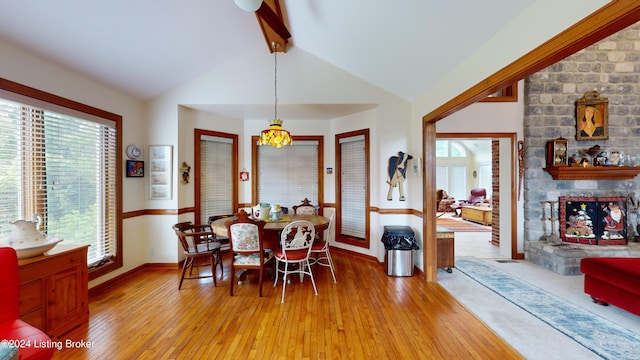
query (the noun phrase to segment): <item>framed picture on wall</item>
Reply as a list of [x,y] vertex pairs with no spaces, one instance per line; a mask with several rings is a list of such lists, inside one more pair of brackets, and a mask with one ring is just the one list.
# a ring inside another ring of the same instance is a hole
[[153,145],[149,147],[149,199],[166,200],[170,200],[172,197],[172,146],[168,145]]
[[608,98],[604,98],[599,95],[597,91],[589,91],[576,101],[576,140],[604,140],[608,139]]
[[127,160],[126,163],[126,177],[144,177],[144,161],[131,160]]

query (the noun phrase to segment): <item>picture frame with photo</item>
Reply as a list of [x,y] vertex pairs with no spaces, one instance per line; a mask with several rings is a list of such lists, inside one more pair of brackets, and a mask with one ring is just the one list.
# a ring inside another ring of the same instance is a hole
[[126,163],[126,177],[144,177],[144,161],[132,160],[127,160]]
[[150,145],[148,155],[149,153],[149,199],[156,200],[170,200],[172,197],[172,145]]

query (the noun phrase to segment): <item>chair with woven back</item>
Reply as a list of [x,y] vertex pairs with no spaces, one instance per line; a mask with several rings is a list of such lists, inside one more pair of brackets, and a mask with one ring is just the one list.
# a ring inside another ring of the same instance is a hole
[[259,296],[262,297],[262,286],[264,274],[264,270],[269,262],[273,261],[273,253],[272,249],[264,249],[263,245],[265,221],[251,219],[243,209],[237,214],[237,218],[225,222],[228,232],[232,254],[231,269],[230,294],[233,297],[234,281],[237,269],[258,270],[259,274]]
[[335,213],[330,216],[328,227],[324,230],[323,235],[323,239],[321,239],[317,236],[313,244],[311,249],[310,264],[312,265],[316,264],[322,266],[328,267],[330,268],[334,283],[337,283],[335,275],[335,270],[333,261],[330,254],[329,245],[330,233],[334,219]]
[[296,205],[292,207],[295,215],[317,215],[317,211],[316,206],[310,203],[310,199],[306,198],[302,201],[302,204]]
[[[278,274],[282,272],[283,284],[281,303],[284,303],[284,299],[287,282],[287,276],[293,274],[299,274],[301,283],[304,275],[309,275],[316,295],[318,294],[314,279],[309,262],[311,247],[315,239],[315,227],[311,222],[304,220],[298,220],[289,223],[283,230],[281,234],[280,247],[276,252],[276,275],[274,285],[276,287],[278,280]],[[281,264],[284,264],[283,269],[279,269]]]
[[[209,225],[196,225],[189,221],[175,224],[172,227],[176,234],[185,256],[182,273],[179,284],[179,291],[185,279],[192,279],[213,278],[214,286],[217,286],[216,271],[216,265],[219,265],[222,273],[223,269],[220,254],[220,243],[212,240],[215,236]],[[211,265],[211,274],[200,274],[200,267]],[[190,274],[187,277],[187,268]],[[196,274],[193,273],[195,267]]]

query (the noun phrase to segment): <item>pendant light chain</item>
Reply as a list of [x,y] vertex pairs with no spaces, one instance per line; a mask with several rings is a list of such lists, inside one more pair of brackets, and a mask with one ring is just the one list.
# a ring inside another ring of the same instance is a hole
[[269,128],[262,131],[258,143],[260,145],[269,145],[278,148],[292,144],[292,138],[290,132],[286,130],[282,127],[282,120],[278,118],[278,111],[277,107],[278,103],[277,88],[277,50],[280,44],[273,42],[272,46],[274,50],[274,118],[270,122]]
[[278,102],[277,91],[277,51],[278,45],[279,44],[275,43],[273,44],[274,50],[274,120],[278,119],[277,106]]

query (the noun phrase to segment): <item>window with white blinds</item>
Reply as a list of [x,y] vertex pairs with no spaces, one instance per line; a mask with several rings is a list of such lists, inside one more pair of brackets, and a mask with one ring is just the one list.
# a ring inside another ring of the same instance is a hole
[[[39,100],[19,102],[0,98],[0,223],[5,224],[20,219],[31,219],[34,213],[42,214],[43,222],[40,229],[49,237],[63,238],[65,244],[89,244],[88,253],[89,266],[108,261],[116,255],[117,219],[116,139],[117,131],[115,122],[87,114],[87,118],[49,110],[57,106],[46,107]],[[5,238],[12,230],[12,226],[0,226],[0,238]]]
[[234,213],[233,204],[233,169],[232,165],[233,159],[233,139],[215,136],[201,135],[200,138],[200,212],[201,216],[200,223],[207,223],[209,216],[232,214]]
[[367,183],[366,185],[366,164],[365,141],[364,135],[342,138],[339,140],[340,148],[340,162],[341,180],[340,187],[341,193],[340,210],[341,222],[340,234],[355,237],[361,239],[365,239],[366,235],[366,211],[365,204]]
[[269,146],[258,146],[258,201],[262,203],[277,204],[288,207],[292,212],[292,206],[300,204],[306,197],[313,205],[319,205],[319,200],[318,157],[319,141],[313,140],[295,140],[291,146],[280,148]]

